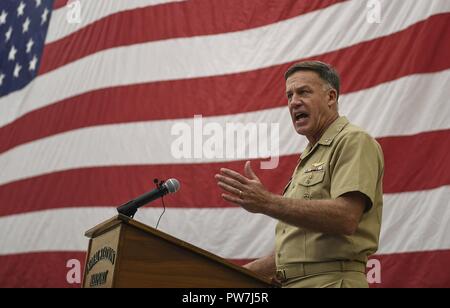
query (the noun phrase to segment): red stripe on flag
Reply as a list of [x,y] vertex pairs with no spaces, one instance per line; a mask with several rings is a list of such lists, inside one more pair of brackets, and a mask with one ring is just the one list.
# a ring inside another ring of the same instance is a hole
[[[369,286],[375,288],[411,287],[412,288],[439,287],[450,288],[450,250],[439,250],[437,251],[429,251],[380,255],[373,256],[371,259],[375,259],[380,261],[380,273],[381,283],[374,283]],[[75,259],[81,263],[81,274],[84,268],[85,258],[85,252],[41,252],[39,253],[30,253],[2,256],[0,256],[0,287],[4,288],[31,287],[80,287],[82,284],[68,284],[66,277],[70,268],[66,267],[68,260]],[[238,259],[240,260],[228,260],[240,266],[252,260]]]
[[385,159],[384,192],[388,193],[414,191],[430,189],[450,184],[450,160],[448,160],[448,151],[450,148],[450,130],[442,130],[423,133],[412,136],[402,136],[381,138],[377,139],[382,147]]
[[63,7],[66,6],[69,1],[70,0],[54,0],[53,9],[55,10]]
[[[99,51],[116,47],[166,39],[216,34],[244,30],[259,27],[325,8],[331,5],[348,0],[313,0],[307,1],[285,0],[272,1],[268,5],[267,0],[242,0],[238,1],[220,0],[199,0],[195,1],[186,1],[157,5],[120,12],[99,20],[72,34],[55,42],[46,45],[40,67],[39,74],[44,74],[63,65]],[[148,20],[152,20],[152,26],[148,27]],[[127,22],[133,26],[123,27]],[[176,22],[168,23],[168,19]]]
[[378,259],[381,264],[381,284],[372,284],[371,287],[399,288],[450,288],[450,250],[440,250],[438,251],[429,251],[405,253],[400,253],[374,256],[373,258]]
[[[76,252],[46,252],[30,253],[7,255],[0,256],[0,288],[22,288],[37,287],[41,288],[45,287],[49,288],[62,287],[80,287],[81,283],[70,284],[67,280],[67,274],[70,269],[66,266],[68,261],[74,259],[80,262],[81,266],[81,275],[83,272],[86,253],[84,252],[74,251]],[[86,230],[80,230],[81,233]]]
[[[182,189],[179,193],[167,196],[167,206],[188,208],[201,207],[228,207],[233,206],[220,198],[221,190],[217,187],[214,177],[221,167],[243,171],[243,161],[213,163],[136,166],[119,166],[77,169],[53,173],[18,181],[0,186],[0,199],[2,203],[0,210],[0,216],[54,208],[93,206],[117,206],[154,188],[153,180],[156,176],[165,179],[174,177],[180,180]],[[450,184],[450,161],[447,159],[450,139],[450,130],[445,130],[424,133],[412,136],[382,138],[378,139],[383,148],[385,160],[384,193],[393,193],[431,189]],[[260,171],[258,161],[253,161],[253,166],[261,180],[272,192],[281,193],[296,166],[299,154],[280,157],[278,168],[271,170]],[[159,201],[152,206],[161,206]],[[427,164],[425,169],[423,164],[425,160]],[[196,177],[192,176],[194,169]]]
[[[232,205],[222,200],[220,196],[222,191],[217,187],[214,175],[223,167],[239,170],[243,169],[243,161],[227,162],[203,164],[184,164],[137,166],[120,166],[78,169],[48,174],[0,186],[0,199],[2,203],[0,210],[0,216],[15,214],[39,210],[67,207],[100,206],[117,206],[146,192],[155,189],[153,179],[157,177],[161,179],[176,178],[181,182],[181,192],[166,197],[167,206],[184,208],[213,207],[231,207]],[[287,182],[295,166],[299,155],[286,157],[280,160],[278,168],[259,173],[263,182],[270,184],[271,190],[280,193]],[[162,206],[160,202],[155,202],[153,206]],[[191,176],[195,171],[195,177]],[[257,165],[254,161],[255,170]]]
[[[166,119],[187,118],[197,114],[208,116],[243,113],[286,105],[283,74],[291,63],[249,72],[223,76],[151,83],[110,88],[98,90],[79,95],[31,112],[0,128],[0,154],[18,145],[35,140],[74,129],[97,125]],[[419,23],[403,31],[390,36],[363,43],[320,56],[315,59],[334,64],[341,73],[342,85],[342,94],[357,91],[412,74],[429,73],[450,68],[450,44],[442,44],[442,37],[446,32],[450,37],[450,29],[447,25],[450,14],[441,14]],[[356,55],[372,52],[375,57],[360,57],[360,62],[354,62]],[[179,104],[186,101],[195,102],[194,104]],[[52,125],[43,125],[42,118]],[[262,85],[255,89],[254,84]],[[387,66],[391,69],[379,69]],[[234,90],[229,92],[230,85]]]

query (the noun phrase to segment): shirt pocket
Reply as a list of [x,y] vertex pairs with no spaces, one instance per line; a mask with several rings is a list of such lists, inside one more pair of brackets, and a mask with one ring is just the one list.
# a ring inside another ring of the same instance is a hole
[[320,183],[323,182],[325,174],[325,172],[323,171],[311,171],[313,172],[305,173],[303,174],[300,179],[299,184],[306,187],[310,187]]
[[325,170],[315,171],[305,173],[301,176],[298,182],[302,189],[300,190],[304,191],[303,198],[306,199],[319,199],[323,196],[321,192],[323,188],[323,184],[325,176]]

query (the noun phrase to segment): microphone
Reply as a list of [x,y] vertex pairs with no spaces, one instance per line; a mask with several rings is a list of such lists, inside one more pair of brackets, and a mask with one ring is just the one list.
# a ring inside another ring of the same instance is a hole
[[179,190],[180,184],[178,180],[172,178],[166,181],[157,188],[138,197],[124,204],[117,208],[117,211],[121,214],[125,215],[129,217],[133,217],[137,210],[139,208],[144,205],[169,193],[174,193]]

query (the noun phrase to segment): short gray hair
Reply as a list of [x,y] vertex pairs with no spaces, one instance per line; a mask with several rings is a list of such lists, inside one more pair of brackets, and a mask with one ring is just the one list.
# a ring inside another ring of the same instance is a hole
[[340,90],[340,78],[338,72],[330,65],[326,63],[319,61],[303,61],[305,62],[300,62],[293,65],[287,70],[284,76],[286,80],[295,73],[299,71],[311,71],[316,72],[323,81],[327,83],[333,88],[337,91],[337,99],[339,98]]

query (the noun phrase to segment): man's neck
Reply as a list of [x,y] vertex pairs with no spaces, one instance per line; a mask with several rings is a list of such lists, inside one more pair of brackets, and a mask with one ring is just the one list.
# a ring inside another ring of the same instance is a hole
[[311,137],[307,137],[308,140],[311,146],[311,149],[317,143],[326,131],[331,125],[334,121],[339,118],[339,114],[335,114],[326,121],[325,121],[323,126],[322,127],[315,136]]

